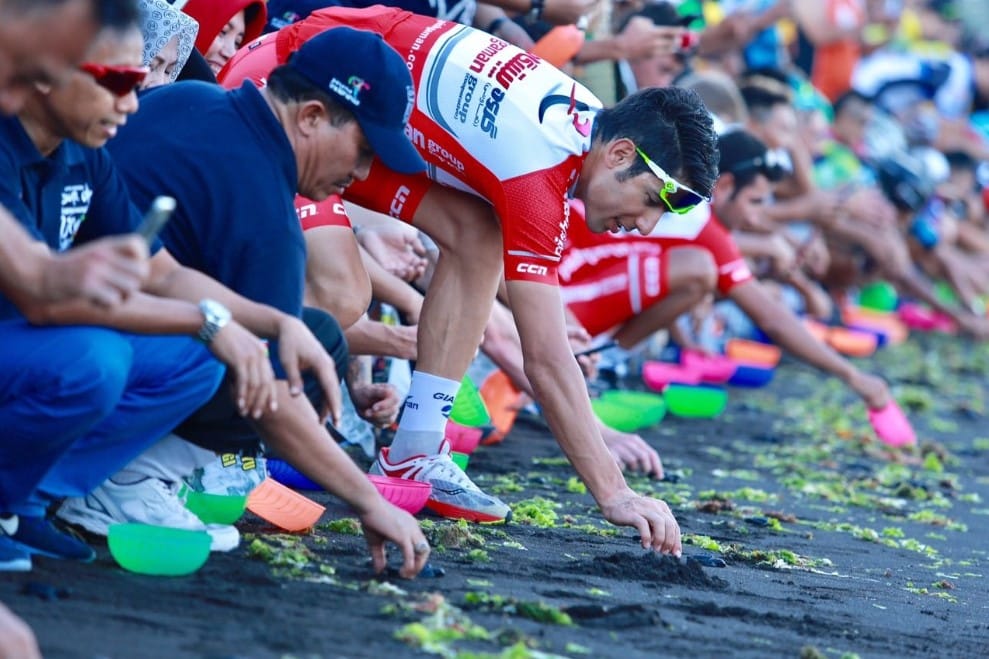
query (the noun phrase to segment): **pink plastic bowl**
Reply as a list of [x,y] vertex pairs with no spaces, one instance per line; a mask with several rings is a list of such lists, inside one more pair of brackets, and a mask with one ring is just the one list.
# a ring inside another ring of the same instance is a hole
[[417,481],[370,474],[366,475],[385,499],[397,507],[401,508],[411,514],[415,514],[422,510],[430,496],[432,488],[431,484]]
[[643,382],[651,389],[662,392],[668,384],[680,384],[695,385],[700,383],[701,377],[699,373],[687,367],[670,363],[655,361],[644,362],[642,374]]
[[685,368],[695,371],[703,382],[718,384],[726,382],[733,376],[737,368],[737,362],[723,355],[708,355],[694,351],[687,350],[681,353],[681,363]]
[[467,427],[452,421],[448,421],[445,432],[445,439],[450,442],[451,447],[451,451],[469,455],[473,453],[482,439],[485,429],[482,427]]
[[933,312],[916,304],[909,303],[905,303],[898,309],[898,315],[900,320],[911,329],[922,331],[933,331],[937,325],[937,321]]
[[868,413],[869,419],[879,439],[884,443],[890,446],[897,447],[916,444],[916,435],[909,421],[899,406],[895,401],[891,401],[886,407],[878,410],[870,409]]

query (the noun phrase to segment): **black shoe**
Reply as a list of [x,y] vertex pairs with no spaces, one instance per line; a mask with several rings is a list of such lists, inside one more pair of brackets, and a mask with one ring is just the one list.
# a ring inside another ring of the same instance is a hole
[[93,561],[96,557],[96,552],[88,545],[74,536],[58,529],[46,518],[42,516],[18,516],[19,522],[15,532],[7,536],[26,549],[29,553],[69,560],[73,560],[86,563]]

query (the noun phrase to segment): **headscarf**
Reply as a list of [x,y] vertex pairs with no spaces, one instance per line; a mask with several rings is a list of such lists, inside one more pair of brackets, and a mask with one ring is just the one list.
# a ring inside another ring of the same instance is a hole
[[245,31],[243,41],[244,45],[261,35],[267,19],[266,4],[261,0],[189,0],[183,4],[182,11],[198,21],[200,28],[196,43],[196,49],[202,54],[206,53],[217,36],[234,15],[241,10],[245,10]]
[[154,58],[174,36],[178,35],[178,61],[171,74],[169,82],[174,82],[188,59],[194,46],[199,27],[198,23],[189,16],[174,8],[164,0],[139,0],[140,26],[144,38],[143,63],[147,67]]

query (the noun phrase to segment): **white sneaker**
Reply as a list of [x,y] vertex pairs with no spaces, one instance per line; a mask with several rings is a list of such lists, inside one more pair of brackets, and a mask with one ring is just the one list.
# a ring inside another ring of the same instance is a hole
[[511,508],[496,497],[488,495],[475,485],[462,469],[453,462],[448,452],[432,455],[418,455],[396,463],[389,462],[389,448],[382,448],[369,473],[432,483],[433,489],[426,506],[443,517],[490,523],[511,520]]
[[240,539],[239,531],[233,525],[204,524],[190,511],[186,508],[178,495],[179,485],[149,477],[131,484],[119,484],[109,479],[85,497],[66,499],[55,515],[68,522],[77,525],[96,535],[107,536],[111,524],[133,522],[166,527],[192,530],[207,531],[211,537],[211,551],[227,552],[237,547]]
[[261,456],[253,457],[240,455],[236,453],[226,453],[218,455],[204,466],[195,470],[193,474],[184,479],[187,485],[195,491],[219,495],[246,496],[266,478],[267,474],[265,458]]

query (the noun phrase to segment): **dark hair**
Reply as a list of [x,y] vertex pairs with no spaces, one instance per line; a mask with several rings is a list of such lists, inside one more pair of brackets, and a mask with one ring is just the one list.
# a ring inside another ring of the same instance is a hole
[[766,122],[774,108],[779,105],[790,105],[789,99],[782,95],[766,90],[763,86],[745,85],[739,89],[748,110],[750,117],[758,123]]
[[871,98],[855,90],[849,90],[838,97],[833,104],[833,114],[836,119],[840,115],[848,105],[856,102],[872,106]]
[[646,5],[637,11],[626,16],[621,23],[618,32],[622,32],[628,25],[631,20],[637,17],[648,18],[655,26],[667,26],[674,27],[681,26],[690,21],[683,18],[678,12],[676,8],[671,2],[665,1],[658,1]]
[[266,87],[273,97],[282,102],[287,103],[295,102],[300,103],[314,100],[320,102],[326,109],[332,125],[340,126],[356,119],[353,113],[338,102],[331,96],[306,78],[289,65],[283,65],[276,68],[268,75]]
[[[594,123],[592,140],[604,142],[625,138],[630,140],[662,168],[676,178],[705,196],[710,196],[717,174],[717,154],[716,137],[710,116],[697,94],[693,91],[675,87],[644,89],[631,94],[612,107],[601,110]],[[631,166],[621,174],[624,179],[631,178],[649,170],[642,158],[636,158]]]
[[959,170],[967,170],[972,171],[976,170],[978,163],[975,158],[968,153],[963,151],[949,151],[944,153],[945,158],[949,165],[950,169],[954,171]]
[[742,190],[752,184],[758,175],[762,175],[771,181],[776,181],[780,179],[783,171],[776,168],[769,167],[765,161],[768,151],[767,145],[749,132],[740,129],[730,131],[718,137],[719,169],[722,174],[731,173],[734,177],[734,189],[732,195],[732,199]]

